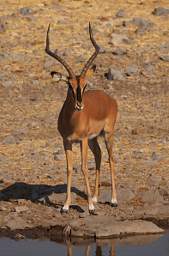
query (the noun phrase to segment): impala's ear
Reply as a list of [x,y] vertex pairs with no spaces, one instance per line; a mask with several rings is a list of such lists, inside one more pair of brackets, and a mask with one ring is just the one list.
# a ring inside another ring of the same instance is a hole
[[88,69],[86,76],[90,77],[91,76],[96,72],[96,64],[94,64],[91,66],[92,67]]
[[68,80],[69,80],[67,76],[65,76],[58,72],[54,71],[52,71],[51,74],[52,78],[57,82],[62,81],[68,82]]

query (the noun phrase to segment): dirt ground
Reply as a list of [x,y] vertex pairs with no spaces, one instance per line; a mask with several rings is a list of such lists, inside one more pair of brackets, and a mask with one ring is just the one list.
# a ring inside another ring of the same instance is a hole
[[[100,200],[95,209],[98,215],[111,216],[118,220],[131,219],[150,219],[159,224],[169,223],[169,74],[169,14],[156,15],[155,8],[162,7],[168,10],[169,4],[167,0],[163,1],[120,0],[92,1],[87,0],[81,1],[32,0],[28,1],[1,0],[0,9],[0,125],[1,129],[0,140],[0,226],[17,228],[16,223],[8,224],[13,220],[23,221],[28,226],[48,225],[50,218],[54,222],[57,216],[61,220],[78,219],[84,210],[87,216],[87,205],[84,182],[80,167],[80,160],[79,145],[74,145],[74,169],[72,185],[73,203],[69,216],[61,216],[60,209],[65,199],[66,185],[66,166],[64,152],[61,138],[57,130],[57,118],[66,95],[66,83],[53,81],[50,75],[51,70],[67,73],[56,61],[45,54],[45,37],[48,24],[51,23],[51,47],[59,51],[78,74],[89,57],[93,50],[88,33],[88,22],[91,21],[96,40],[102,48],[104,53],[100,54],[95,62],[97,68],[95,74],[89,74],[90,89],[98,88],[102,89],[117,100],[119,111],[115,132],[114,153],[116,168],[116,178],[119,206],[116,210],[109,205],[104,203],[110,200],[110,181],[107,157],[104,142],[100,139],[103,154],[102,161]],[[95,168],[93,156],[89,153],[89,162],[90,183],[93,191],[95,176]],[[105,74],[110,68],[122,73],[122,77],[110,80],[106,79]]]

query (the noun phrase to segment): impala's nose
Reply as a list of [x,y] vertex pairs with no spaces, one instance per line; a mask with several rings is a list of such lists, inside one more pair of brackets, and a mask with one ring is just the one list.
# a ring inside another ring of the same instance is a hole
[[81,101],[81,103],[77,101],[75,107],[76,110],[79,111],[83,110],[84,106],[84,105]]

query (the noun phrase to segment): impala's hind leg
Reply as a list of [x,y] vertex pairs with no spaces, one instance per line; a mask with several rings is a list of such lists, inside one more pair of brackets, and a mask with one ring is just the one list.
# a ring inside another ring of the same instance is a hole
[[94,155],[96,166],[96,174],[95,185],[95,189],[94,193],[93,198],[92,197],[93,202],[97,202],[98,200],[99,193],[100,179],[100,174],[101,158],[101,150],[97,140],[97,137],[90,140],[89,141],[89,146]]
[[116,195],[115,180],[115,172],[113,156],[113,151],[112,153],[113,145],[113,134],[111,133],[105,133],[105,137],[106,147],[108,152],[110,168],[111,176],[112,193],[111,194],[111,203],[113,207],[117,207],[117,199]]

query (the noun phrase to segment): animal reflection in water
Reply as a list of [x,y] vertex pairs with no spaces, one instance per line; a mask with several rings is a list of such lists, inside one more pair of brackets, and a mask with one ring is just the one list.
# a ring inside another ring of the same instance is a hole
[[[106,254],[104,251],[103,253],[103,248],[102,244],[98,243],[98,245],[96,242],[96,248],[95,248],[93,253],[92,248],[93,247],[92,244],[82,245],[82,249],[83,248],[81,253],[83,253],[80,255],[89,256],[106,256],[104,255],[111,256],[115,256],[115,241],[111,241],[111,245],[109,242],[108,249],[108,255],[106,250]],[[74,255],[73,251],[73,247],[74,245],[69,241],[66,242],[67,250],[67,256],[72,256]]]

